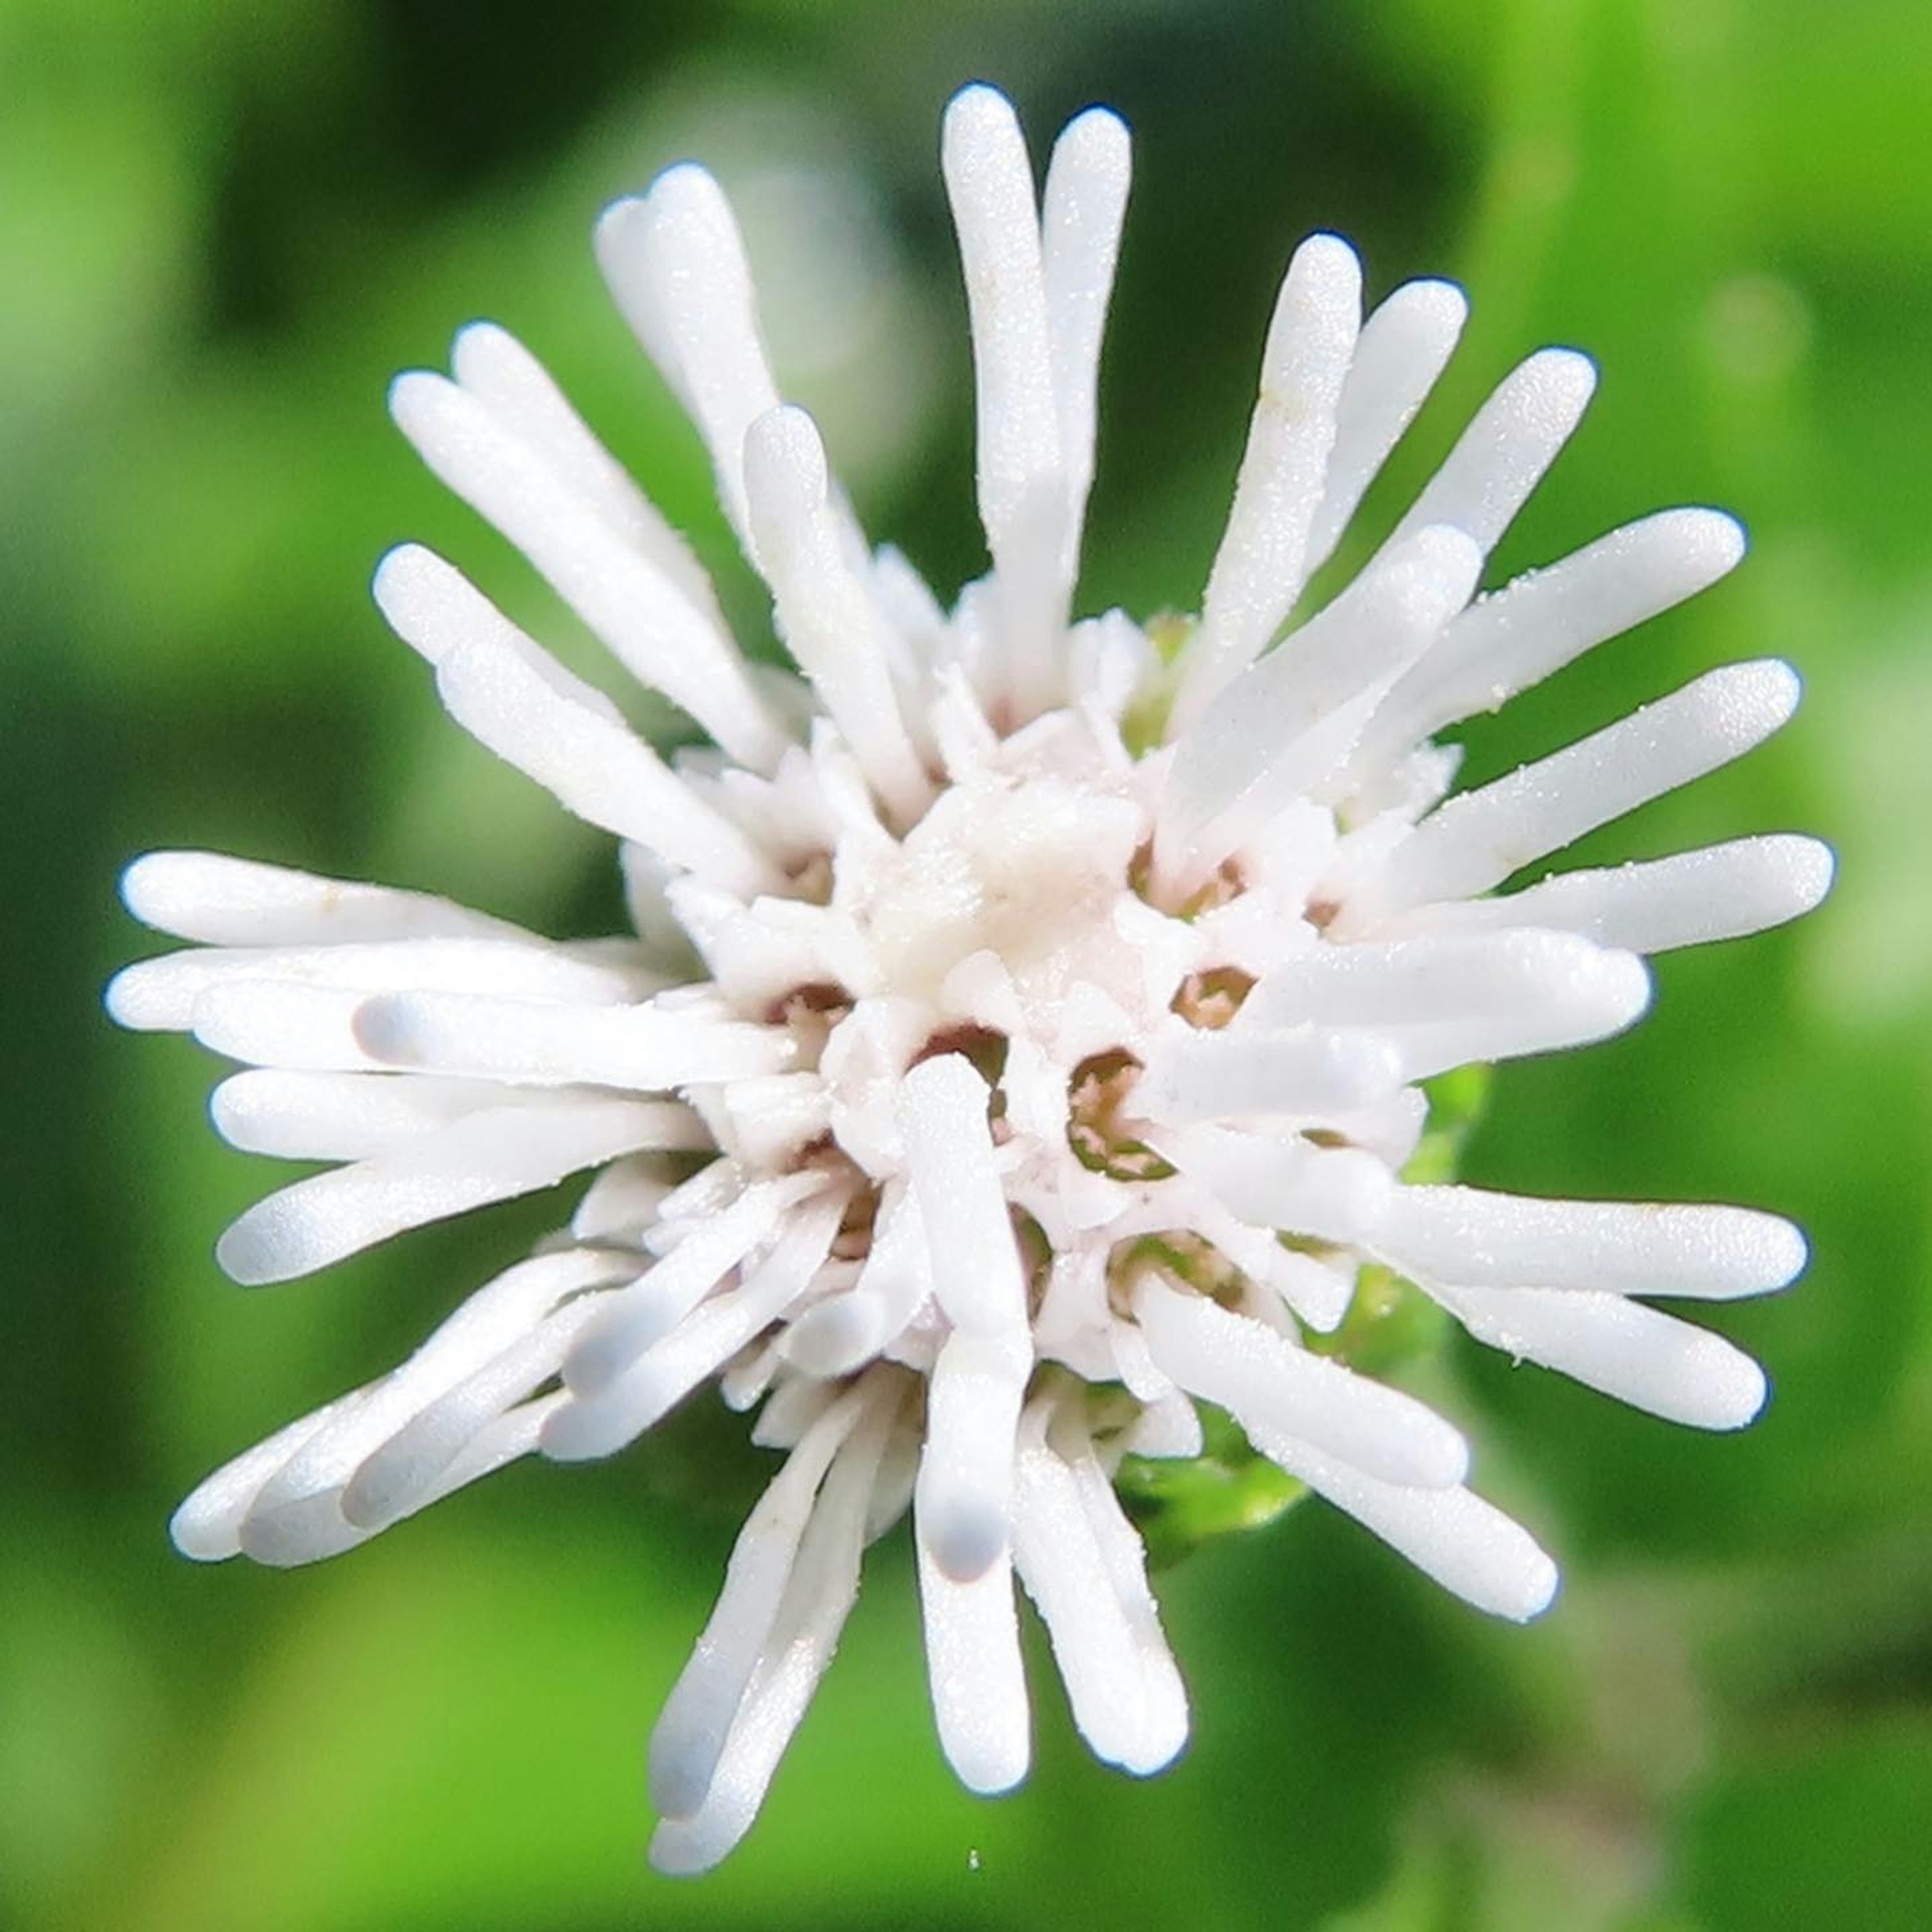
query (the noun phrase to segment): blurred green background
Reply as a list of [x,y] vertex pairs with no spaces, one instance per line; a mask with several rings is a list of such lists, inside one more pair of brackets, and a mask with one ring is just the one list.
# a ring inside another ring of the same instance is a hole
[[[1921,0],[640,5],[10,0],[0,13],[0,597],[15,1196],[0,1220],[8,1252],[0,1596],[0,1924],[197,1932],[648,1924],[1324,1924],[1344,1932],[1932,1925],[1932,1333],[1922,1183],[1932,1128],[1932,13]],[[1738,511],[1755,554],[1695,605],[1616,642],[1472,736],[1478,776],[1578,734],[1714,662],[1788,654],[1808,704],[1773,747],[1591,842],[1585,856],[1649,854],[1752,829],[1821,831],[1838,845],[1840,889],[1798,930],[1665,960],[1653,1018],[1632,1036],[1509,1071],[1471,1156],[1472,1178],[1531,1190],[1774,1204],[1814,1238],[1814,1264],[1790,1295],[1718,1317],[1767,1361],[1778,1384],[1765,1420],[1738,1439],[1702,1440],[1471,1348],[1427,1371],[1429,1389],[1471,1428],[1480,1480],[1564,1562],[1555,1612],[1527,1630],[1495,1628],[1318,1506],[1196,1554],[1160,1580],[1197,1713],[1196,1741],[1172,1773],[1140,1786],[1091,1764],[1035,1642],[1037,1766],[1019,1794],[976,1801],[940,1760],[902,1534],[876,1551],[842,1654],[747,1844],[712,1878],[675,1888],[646,1874],[641,1745],[700,1626],[763,1458],[704,1400],[615,1463],[519,1468],[333,1564],[289,1575],[174,1556],[164,1526],[208,1468],[286,1418],[378,1372],[560,1209],[532,1204],[423,1234],[290,1288],[244,1292],[220,1278],[209,1250],[226,1220],[286,1174],[223,1149],[200,1118],[215,1066],[192,1045],[115,1036],[98,988],[149,940],[118,912],[113,880],[136,851],[203,845],[450,892],[560,932],[607,929],[617,915],[605,844],[441,720],[420,665],[383,632],[365,595],[387,544],[414,535],[447,550],[552,638],[568,638],[529,573],[419,469],[387,427],[388,374],[437,362],[455,326],[488,314],[544,359],[717,568],[749,635],[768,635],[694,440],[634,350],[596,277],[587,230],[598,207],[682,154],[709,160],[740,199],[771,332],[877,534],[951,586],[980,568],[962,306],[935,165],[937,114],[964,79],[1016,95],[1040,148],[1069,112],[1102,99],[1138,137],[1137,178],[1103,391],[1087,608],[1192,606],[1228,497],[1276,280],[1293,241],[1331,225],[1368,256],[1371,286],[1442,272],[1470,286],[1475,316],[1383,515],[1508,363],[1556,340],[1598,356],[1604,386],[1590,419],[1513,534],[1513,571],[1673,502]]]

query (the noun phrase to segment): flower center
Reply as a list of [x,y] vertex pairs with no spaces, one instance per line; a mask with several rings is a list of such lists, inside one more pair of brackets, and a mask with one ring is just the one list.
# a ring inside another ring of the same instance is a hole
[[1034,1030],[1048,1018],[1074,980],[1118,980],[1118,962],[1109,970],[1106,956],[1119,950],[1111,916],[1127,889],[1128,868],[1144,832],[1144,812],[1133,799],[1056,772],[1016,779],[988,773],[950,787],[892,854],[856,883],[850,906],[872,946],[884,983],[892,994],[946,1010],[950,974],[975,954],[990,953],[1004,967]]

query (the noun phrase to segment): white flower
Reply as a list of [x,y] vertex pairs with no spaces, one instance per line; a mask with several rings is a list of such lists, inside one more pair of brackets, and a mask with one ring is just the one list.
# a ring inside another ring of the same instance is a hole
[[934,1704],[945,1752],[974,1790],[1011,1786],[1029,1760],[1012,1575],[1042,1611],[1079,1727],[1101,1757],[1144,1774],[1182,1748],[1187,1706],[1111,1474],[1121,1456],[1197,1454],[1196,1398],[1229,1411],[1257,1448],[1481,1609],[1524,1619],[1548,1604],[1556,1573],[1529,1536],[1467,1489],[1464,1439],[1419,1402],[1302,1345],[1340,1323],[1365,1259],[1412,1280],[1480,1338],[1667,1418],[1712,1429],[1749,1421],[1765,1394],[1754,1363],[1638,1297],[1728,1299],[1789,1282],[1804,1251],[1788,1223],[1742,1208],[1536,1201],[1399,1179],[1423,1129],[1428,1076],[1612,1034],[1646,1005],[1646,952],[1752,932],[1806,910],[1826,889],[1829,854],[1810,839],[1768,836],[1489,895],[1582,833],[1747,750],[1790,716],[1797,682],[1778,663],[1725,668],[1534,765],[1445,803],[1456,758],[1430,738],[1720,576],[1742,551],[1736,525],[1701,508],[1654,515],[1494,594],[1477,595],[1485,558],[1577,422],[1593,380],[1582,356],[1546,350],[1512,374],[1351,586],[1269,649],[1453,349],[1465,305],[1448,284],[1409,284],[1362,321],[1357,258],[1327,235],[1297,250],[1270,327],[1247,449],[1198,623],[1158,639],[1118,610],[1075,622],[1069,609],[1094,455],[1098,349],[1128,184],[1126,130],[1096,110],[1060,137],[1038,209],[1022,136],[1004,100],[974,87],[946,114],[944,168],[962,242],[978,383],[978,494],[993,567],[946,612],[902,556],[865,541],[806,416],[779,400],[730,212],[709,176],[683,166],[602,218],[597,252],[620,305],[707,440],[724,505],[803,679],[748,664],[690,554],[515,341],[488,325],[458,337],[454,376],[402,376],[393,413],[434,471],[516,544],[628,670],[682,706],[718,748],[666,761],[442,560],[410,546],[384,560],[375,595],[459,724],[622,844],[635,934],[562,944],[436,899],[197,854],[150,854],[126,874],[130,908],[196,946],[128,968],[108,997],[125,1024],[182,1030],[250,1066],[216,1090],[215,1124],[238,1147],[342,1165],[268,1196],[223,1237],[222,1265],[249,1283],[298,1276],[410,1227],[596,1169],[569,1228],[471,1298],[400,1369],[287,1429],[208,1479],[174,1520],[188,1554],[295,1564],[342,1550],[518,1455],[608,1455],[711,1377],[788,1460],[740,1538],[717,1610],[652,1738],[659,1864],[706,1868],[742,1834],[838,1638],[866,1544],[912,1509]]

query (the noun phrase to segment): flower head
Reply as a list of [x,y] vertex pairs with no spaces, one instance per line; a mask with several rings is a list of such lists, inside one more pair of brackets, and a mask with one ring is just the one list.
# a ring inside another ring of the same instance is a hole
[[1456,756],[1430,740],[1729,570],[1743,546],[1730,519],[1700,508],[1653,515],[1500,591],[1478,595],[1486,557],[1576,423],[1593,383],[1584,358],[1545,350],[1510,376],[1354,581],[1286,638],[1281,631],[1452,352],[1465,305],[1446,283],[1411,283],[1363,319],[1357,258],[1328,235],[1296,250],[1270,328],[1246,452],[1197,622],[1155,626],[1070,610],[1095,442],[1098,351],[1128,187],[1127,133],[1105,111],[1082,115],[1055,145],[1041,204],[1011,109],[974,87],[946,113],[943,159],[962,252],[977,380],[978,494],[992,566],[946,610],[904,559],[865,539],[806,414],[779,398],[730,208],[708,175],[682,166],[603,217],[597,252],[618,303],[709,445],[724,511],[770,592],[796,676],[742,657],[692,554],[514,340],[485,325],[458,337],[452,375],[406,374],[392,394],[396,420],[437,475],[516,544],[628,670],[682,707],[716,747],[667,760],[438,556],[406,546],[383,560],[375,596],[460,724],[622,843],[633,933],[562,944],[436,899],[200,854],[152,854],[126,874],[133,911],[196,946],[128,968],[108,996],[125,1024],[184,1030],[248,1066],[216,1090],[215,1124],[239,1147],[340,1165],[268,1196],[222,1238],[221,1264],[244,1282],[297,1276],[420,1223],[592,1172],[570,1226],[467,1300],[405,1364],[230,1462],[182,1505],[173,1534],[188,1555],[296,1564],[343,1550],[514,1456],[609,1455],[710,1378],[788,1458],[740,1538],[718,1606],[652,1740],[658,1863],[703,1869],[745,1831],[838,1640],[868,1542],[912,1512],[933,1699],[944,1749],[974,1790],[1010,1786],[1029,1760],[1013,1577],[1041,1610],[1080,1729],[1101,1757],[1148,1773],[1182,1748],[1188,1707],[1112,1476],[1122,1456],[1198,1454],[1200,1400],[1227,1411],[1257,1450],[1481,1609],[1523,1619],[1548,1604],[1556,1569],[1526,1533],[1466,1487],[1466,1443],[1430,1409],[1322,1352],[1370,1262],[1405,1276],[1480,1339],[1675,1420],[1730,1429],[1758,1411],[1764,1378],[1729,1343],[1637,1298],[1730,1298],[1782,1286],[1804,1258],[1789,1224],[1743,1208],[1537,1200],[1405,1180],[1435,1074],[1614,1034],[1648,1002],[1645,952],[1753,932],[1815,904],[1831,866],[1815,841],[1773,836],[1494,892],[1586,831],[1748,749],[1791,715],[1797,682],[1781,664],[1730,667],[1494,784],[1449,798]]

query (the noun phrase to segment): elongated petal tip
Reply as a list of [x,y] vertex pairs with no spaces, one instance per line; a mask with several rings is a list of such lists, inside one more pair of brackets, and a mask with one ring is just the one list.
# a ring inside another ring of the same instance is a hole
[[647,205],[642,194],[623,196],[606,206],[596,220],[592,236],[594,255],[606,279],[614,280],[628,268],[636,249],[638,237],[647,217]]
[[1609,1028],[1616,1030],[1633,1023],[1648,1010],[1654,993],[1653,976],[1644,958],[1633,952],[1611,950],[1598,951],[1588,972],[1578,974],[1577,988]]
[[1418,1406],[1420,1413],[1410,1433],[1409,1450],[1414,1460],[1414,1479],[1416,1487],[1448,1490],[1465,1484],[1471,1472],[1472,1456],[1468,1439],[1450,1423]]
[[451,369],[458,382],[466,387],[484,387],[490,374],[509,365],[524,366],[530,361],[527,352],[506,328],[494,322],[482,319],[460,327],[452,340]]
[[327,1238],[331,1231],[315,1226],[314,1217],[302,1211],[300,1202],[286,1191],[270,1196],[244,1213],[219,1237],[214,1252],[218,1265],[237,1284],[244,1286],[267,1286],[298,1278],[338,1258]]
[[1391,295],[1384,307],[1396,304],[1430,332],[1453,338],[1460,333],[1468,313],[1468,300],[1461,286],[1444,278],[1424,278],[1405,283]]
[[758,514],[761,508],[794,518],[813,512],[825,502],[829,488],[828,470],[822,439],[809,412],[796,405],[782,405],[757,418],[747,429],[744,453],[746,489],[752,505],[754,524],[764,520]]
[[1472,582],[1480,570],[1484,554],[1480,546],[1468,534],[1451,524],[1430,524],[1417,531],[1406,543],[1417,560],[1430,574],[1458,580],[1466,578]]
[[145,970],[152,962],[140,962],[123,968],[110,980],[103,993],[104,1004],[109,1017],[120,1026],[134,1030],[166,1030],[170,1023],[164,1016],[164,1004],[154,992],[154,975]]
[[173,931],[173,919],[187,906],[199,902],[200,884],[209,870],[225,862],[206,854],[188,851],[158,850],[140,855],[124,868],[118,882],[119,896],[129,913],[142,923],[164,932]]
[[673,1308],[651,1319],[654,1311],[647,1305],[619,1301],[592,1319],[567,1353],[560,1372],[562,1382],[572,1394],[588,1400],[601,1396],[638,1364],[640,1356],[676,1322],[679,1310]]
[[1396,610],[1405,616],[1436,631],[1462,610],[1476,592],[1486,554],[1475,539],[1453,525],[1426,525],[1392,551],[1389,560],[1389,592]]
[[1815,908],[1828,896],[1835,879],[1836,858],[1833,848],[1822,841],[1801,835],[1784,835],[1766,839],[1766,856],[1778,873],[1790,910],[1786,916],[1796,917]]
[[1318,231],[1305,237],[1295,249],[1291,263],[1290,274],[1307,278],[1312,286],[1327,290],[1359,287],[1361,270],[1360,258],[1354,247],[1345,237],[1330,231]]
[[830,1377],[848,1374],[874,1355],[886,1338],[880,1305],[876,1300],[848,1294],[809,1308],[790,1323],[786,1331],[785,1352],[787,1358],[808,1376]]
[[399,373],[391,380],[386,393],[387,406],[392,421],[412,442],[416,440],[423,428],[440,414],[446,398],[455,386],[448,378],[434,370],[410,370]]
[[566,1402],[545,1418],[537,1444],[540,1453],[550,1460],[565,1462],[602,1459],[615,1453],[634,1438],[639,1430],[631,1424],[628,1413],[615,1403],[586,1399]]
[[406,994],[379,994],[362,1003],[355,1010],[350,1027],[357,1045],[371,1058],[392,1067],[405,1068],[420,1064],[419,1044],[412,995]]
[[1796,712],[1802,697],[1802,681],[1795,667],[1780,659],[1766,659],[1728,667],[1710,674],[1708,682],[1718,700],[1716,724],[1720,730],[1728,730],[1751,743],[1781,727]]
[[414,1472],[392,1464],[377,1464],[373,1468],[366,1463],[343,1490],[339,1504],[345,1521],[353,1528],[372,1534],[388,1526],[403,1515],[404,1499],[420,1484],[415,1480]]
[[650,1842],[647,1856],[651,1869],[659,1876],[671,1879],[700,1878],[716,1867],[724,1854],[691,1829],[688,1820],[666,1816],[656,1828]]
[[1535,352],[1522,363],[1508,381],[1520,386],[1519,398],[1526,416],[1534,421],[1565,424],[1579,415],[1593,395],[1599,378],[1595,363],[1586,353],[1570,347],[1550,346]]
[[1130,164],[1131,131],[1123,116],[1110,108],[1096,104],[1084,110],[1068,122],[1055,141],[1054,154],[1078,154],[1084,165],[1096,171],[1104,167],[1109,172],[1124,174]]
[[1646,1359],[1628,1374],[1622,1386],[1610,1386],[1586,1371],[1590,1364],[1554,1360],[1554,1366],[1668,1421],[1712,1432],[1732,1432],[1748,1426],[1762,1414],[1769,1400],[1770,1381],[1760,1364],[1723,1336],[1689,1324],[1673,1322]]
[[183,1556],[200,1563],[225,1561],[240,1553],[227,1498],[208,1496],[205,1486],[191,1493],[176,1510],[168,1525],[168,1535],[175,1548]]
[[1010,128],[1017,131],[1017,116],[1006,94],[989,82],[975,81],[961,88],[947,103],[942,116],[942,148],[947,152],[961,141],[983,137],[988,132]]
[[251,1145],[266,1111],[258,1102],[259,1086],[248,1074],[236,1075],[220,1083],[211,1093],[208,1103],[210,1120],[219,1136],[230,1144],[244,1151],[260,1150]]
[[342,1517],[337,1494],[325,1490],[299,1498],[264,1512],[244,1516],[237,1531],[241,1552],[260,1564],[277,1568],[299,1567],[340,1553],[363,1539]]
[[651,1735],[647,1758],[647,1791],[651,1808],[663,1818],[674,1820],[689,1820],[701,1808],[717,1767],[718,1746],[706,1728],[689,1720],[676,1725],[661,1721]]
[[[658,217],[688,215],[710,219],[722,210],[728,218],[728,200],[714,175],[700,163],[686,160],[671,164],[655,177],[641,202]],[[607,218],[628,204],[620,202],[606,212]]]
[[940,1573],[954,1582],[969,1585],[986,1574],[1008,1548],[1010,1526],[1007,1515],[976,1488],[956,1484],[935,1472],[922,1475],[920,1487],[919,1533]]
[[1809,1244],[1802,1231],[1792,1223],[1773,1214],[1746,1211],[1739,1216],[1748,1226],[1740,1238],[1737,1272],[1772,1289],[1789,1286],[1803,1274],[1809,1262]]
[[380,560],[371,581],[371,595],[384,619],[395,634],[430,663],[437,663],[460,641],[460,628],[452,621],[452,585],[462,586],[460,575],[449,563],[424,545],[411,542],[394,546]]
[[1715,1431],[1738,1430],[1754,1423],[1767,1408],[1771,1394],[1771,1379],[1759,1363],[1735,1351],[1720,1375],[1712,1378],[1706,1416],[1697,1420],[1696,1425]]
[[1556,1562],[1539,1550],[1533,1559],[1524,1562],[1510,1598],[1498,1604],[1496,1613],[1520,1624],[1532,1621],[1546,1613],[1554,1603],[1561,1585],[1561,1573]]
[[989,1730],[984,1738],[969,1741],[956,1739],[946,1760],[962,1786],[976,1796],[1002,1796],[1023,1783],[1030,1767],[1030,1739],[1023,1730],[1016,1734]]
[[1706,581],[1713,581],[1736,567],[1748,552],[1748,537],[1742,522],[1729,513],[1712,508],[1697,506],[1661,513],[1670,528],[1672,539],[1688,568]]

